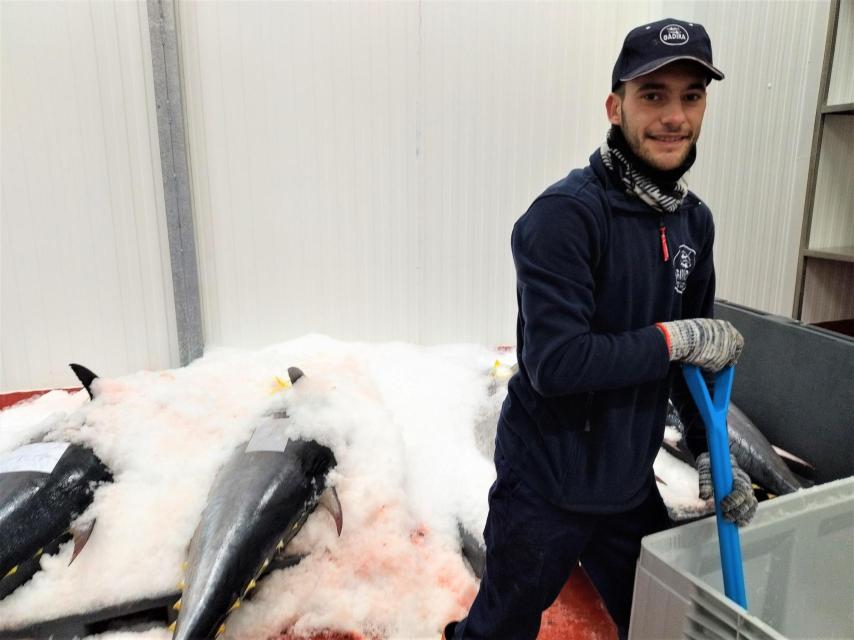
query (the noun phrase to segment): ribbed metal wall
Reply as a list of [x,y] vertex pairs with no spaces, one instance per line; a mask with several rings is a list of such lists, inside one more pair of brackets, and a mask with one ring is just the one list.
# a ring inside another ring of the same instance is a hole
[[689,177],[690,187],[706,200],[715,215],[716,231],[715,257],[718,276],[718,297],[781,315],[791,314],[810,154],[829,7],[828,1],[775,2],[721,1],[664,2],[665,12],[703,23],[712,37],[715,61],[728,77],[710,87],[709,104],[699,145],[699,159]]
[[607,130],[604,107],[612,64],[626,29],[660,14],[660,2],[590,3],[180,3],[179,9],[207,341],[214,344],[257,345],[314,331],[349,339],[381,340],[506,342],[514,340],[515,289],[508,239],[513,222],[541,190],[587,159]]
[[103,374],[125,373],[143,368],[164,368],[176,363],[171,285],[163,215],[145,3],[100,0],[95,2],[2,2],[2,221],[0,225],[0,350],[0,391],[70,385],[76,382],[66,363],[78,361]]

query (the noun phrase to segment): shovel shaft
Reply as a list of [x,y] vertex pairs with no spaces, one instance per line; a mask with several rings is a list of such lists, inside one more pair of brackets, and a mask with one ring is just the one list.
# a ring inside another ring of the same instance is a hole
[[726,367],[715,376],[713,398],[709,393],[699,367],[684,365],[683,370],[685,380],[705,424],[709,449],[718,535],[725,595],[744,608],[747,608],[742,559],[738,528],[735,524],[724,519],[721,509],[720,500],[731,492],[733,484],[726,419],[734,372],[733,367]]

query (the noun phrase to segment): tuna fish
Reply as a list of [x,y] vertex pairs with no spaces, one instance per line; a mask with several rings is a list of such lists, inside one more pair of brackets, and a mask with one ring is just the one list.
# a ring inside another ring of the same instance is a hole
[[[754,482],[773,495],[781,495],[791,493],[802,487],[812,486],[810,482],[796,477],[773,447],[750,419],[735,405],[730,403],[727,416],[727,424],[731,451],[741,468],[746,471]],[[665,449],[693,466],[693,458],[684,443],[684,428],[671,404],[669,409],[666,425],[673,428],[680,435],[675,441],[669,437],[665,442]]]
[[749,474],[752,480],[774,495],[785,495],[812,484],[797,478],[773,447],[755,425],[737,406],[730,404],[727,421],[730,438],[730,451],[737,459],[740,467]]
[[[0,457],[0,600],[30,578],[40,568],[41,556],[45,553],[54,553],[62,543],[73,537],[75,545],[71,561],[79,554],[91,534],[94,521],[72,528],[72,524],[92,502],[97,484],[111,480],[111,473],[91,450],[83,446],[67,442],[38,442],[22,446]],[[97,376],[79,365],[71,365],[75,372],[85,371],[85,385],[91,396],[90,384]]]
[[[322,502],[328,472],[337,463],[332,451],[314,440],[290,439],[287,435],[287,413],[281,412],[261,420],[249,442],[238,447],[216,477],[197,528],[191,541],[181,599],[174,605],[178,612],[173,635],[174,640],[213,638],[224,630],[224,620],[254,588],[256,581],[286,547],[319,503],[327,507],[334,516],[339,534],[342,521],[340,504],[333,489],[328,490]],[[289,368],[290,383],[295,383],[303,374],[298,368]]]

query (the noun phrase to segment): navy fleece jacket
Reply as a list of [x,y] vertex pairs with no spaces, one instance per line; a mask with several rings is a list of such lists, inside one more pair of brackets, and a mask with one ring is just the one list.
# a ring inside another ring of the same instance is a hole
[[[662,443],[667,400],[673,384],[676,396],[685,396],[679,366],[670,364],[665,339],[654,323],[685,318],[713,316],[714,280],[712,252],[714,229],[710,210],[690,192],[674,214],[660,214],[613,182],[597,151],[590,157],[590,166],[574,171],[540,195],[514,226],[511,242],[517,277],[517,351],[520,371],[511,380],[498,425],[497,448],[520,477],[552,503],[572,510],[603,513],[627,510],[641,503],[654,483],[653,462]],[[665,226],[668,258],[665,262],[660,228]]]

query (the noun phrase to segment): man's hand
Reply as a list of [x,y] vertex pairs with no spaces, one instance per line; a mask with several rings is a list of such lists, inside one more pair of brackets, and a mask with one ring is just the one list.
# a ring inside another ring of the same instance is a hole
[[[731,492],[721,500],[721,511],[725,519],[738,525],[743,526],[749,523],[756,511],[758,503],[753,491],[751,481],[747,473],[740,469],[734,457],[730,454],[730,460],[732,468],[733,483]],[[699,476],[699,498],[705,500],[711,499],[713,495],[713,487],[710,460],[708,451],[697,457],[696,466]]]
[[697,366],[707,371],[716,372],[727,366],[735,364],[744,346],[744,338],[729,321],[706,318],[696,318],[655,324],[663,333],[667,343],[671,361],[678,361]]

